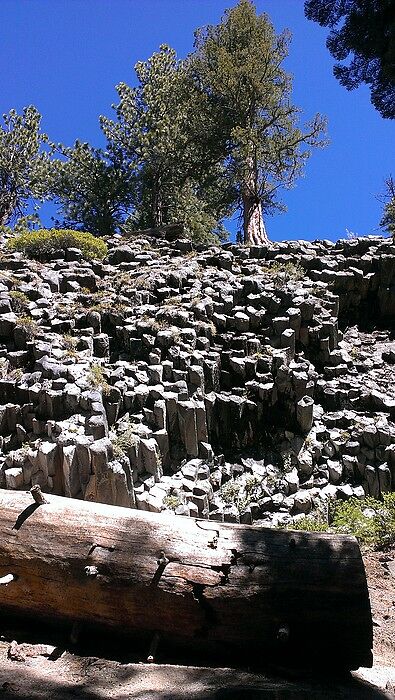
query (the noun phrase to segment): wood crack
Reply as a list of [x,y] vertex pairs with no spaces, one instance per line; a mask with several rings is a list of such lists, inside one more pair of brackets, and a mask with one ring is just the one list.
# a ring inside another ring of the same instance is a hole
[[198,603],[202,610],[204,615],[204,622],[200,629],[196,631],[196,636],[201,637],[207,637],[210,630],[218,624],[218,620],[217,615],[213,607],[204,595],[206,585],[198,583],[193,584],[192,593],[194,598]]
[[36,501],[25,508],[20,514],[17,519],[12,529],[15,530],[19,530],[22,526],[25,521],[39,508],[41,504]]
[[96,549],[98,548],[106,550],[110,552],[111,552],[115,551],[115,547],[111,545],[104,545],[97,543],[93,543],[90,548],[87,556],[91,556]]

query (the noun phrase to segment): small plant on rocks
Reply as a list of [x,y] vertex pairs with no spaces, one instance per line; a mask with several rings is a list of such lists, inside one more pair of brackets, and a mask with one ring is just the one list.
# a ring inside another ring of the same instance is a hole
[[272,276],[275,286],[281,286],[290,281],[301,281],[305,276],[305,271],[301,266],[292,262],[283,263],[275,262],[273,264],[265,268],[265,272]]
[[224,502],[230,505],[232,504],[237,505],[239,499],[241,488],[241,482],[238,480],[231,480],[224,484],[221,488],[219,494]]
[[65,334],[62,339],[63,343],[64,346],[66,350],[74,350],[76,347],[78,343],[78,339],[68,334]]
[[17,313],[26,312],[29,306],[30,301],[28,297],[22,292],[18,290],[13,290],[9,293],[13,310]]
[[129,423],[126,429],[122,432],[113,437],[111,441],[113,449],[113,454],[115,459],[118,459],[126,455],[127,456],[129,451],[137,442],[137,437],[134,431],[133,424]]
[[90,368],[88,376],[88,381],[91,387],[95,389],[101,390],[104,395],[108,395],[111,388],[105,377],[103,369],[99,364],[93,364]]
[[22,368],[16,368],[12,370],[11,371],[8,376],[9,376],[9,379],[13,380],[18,381],[22,378],[23,374],[23,372]]
[[174,511],[176,510],[178,506],[182,505],[182,501],[180,497],[178,495],[172,494],[168,494],[168,495],[164,497],[163,502],[166,507]]
[[62,338],[64,348],[66,352],[65,354],[67,357],[77,359],[78,355],[77,349],[78,339],[70,335],[66,334]]
[[233,479],[224,484],[219,491],[219,495],[226,504],[231,505],[235,505],[239,512],[240,513],[244,512],[252,502],[259,502],[263,496],[262,487],[262,479],[254,475],[249,475],[245,477],[244,476]]
[[0,358],[0,379],[4,379],[7,377],[9,369],[9,361],[5,358],[1,357],[3,358]]
[[282,461],[281,470],[283,473],[287,473],[291,471],[293,468],[291,454],[287,454],[282,457]]
[[28,339],[31,339],[37,335],[39,331],[39,326],[35,320],[27,316],[22,316],[18,318],[16,325],[19,328],[23,329]]
[[395,543],[395,493],[383,494],[383,501],[379,501],[370,497],[361,500],[354,498],[344,501],[331,501],[326,513],[322,508],[294,522],[289,528],[313,532],[328,532],[354,535],[361,545],[383,549]]

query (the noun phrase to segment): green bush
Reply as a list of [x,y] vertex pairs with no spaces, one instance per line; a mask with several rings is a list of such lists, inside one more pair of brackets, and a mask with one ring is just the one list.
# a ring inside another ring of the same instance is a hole
[[119,459],[125,456],[127,456],[131,448],[137,444],[138,437],[134,431],[134,427],[130,422],[125,431],[113,437],[111,441],[113,448],[113,455],[115,459]]
[[17,313],[27,311],[30,302],[28,297],[24,293],[17,290],[12,290],[9,294],[11,301],[13,310]]
[[310,532],[325,532],[354,535],[361,545],[365,545],[381,549],[395,544],[395,493],[383,494],[383,502],[369,497],[362,500],[353,497],[347,501],[336,501],[331,504],[329,511],[329,518],[322,512],[318,511],[307,516],[292,524],[288,529],[297,530],[302,530]]
[[380,503],[376,509],[376,515],[375,515],[377,539],[380,546],[385,547],[395,544],[395,492],[383,494],[383,503]]
[[11,250],[25,253],[28,257],[37,258],[44,258],[50,254],[57,251],[66,250],[69,248],[79,248],[86,259],[102,259],[107,253],[107,246],[105,242],[89,233],[65,229],[41,229],[34,231],[25,231],[8,240],[7,246]]
[[342,502],[338,502],[335,506],[331,529],[343,533],[355,535],[361,544],[371,545],[382,548],[395,543],[395,493],[383,494],[383,502],[371,498],[367,498],[361,501],[355,498]]
[[301,519],[289,526],[289,529],[296,530],[311,532],[328,532],[329,528],[327,523],[320,513],[302,517]]
[[178,495],[174,494],[169,494],[164,497],[163,502],[166,507],[174,511],[176,510],[178,506],[182,505],[182,501],[180,497]]
[[36,336],[39,332],[39,328],[38,324],[35,320],[30,317],[26,316],[22,316],[17,319],[16,327],[23,329],[28,339],[31,339]]
[[109,395],[111,388],[105,377],[104,371],[102,367],[97,364],[93,364],[90,368],[87,378],[88,382],[92,389],[100,390],[105,395]]
[[332,524],[332,529],[337,532],[355,536],[361,544],[372,545],[376,545],[376,534],[375,517],[376,505],[381,506],[381,503],[373,499],[367,498],[361,501],[355,498],[349,500],[336,502],[334,506]]

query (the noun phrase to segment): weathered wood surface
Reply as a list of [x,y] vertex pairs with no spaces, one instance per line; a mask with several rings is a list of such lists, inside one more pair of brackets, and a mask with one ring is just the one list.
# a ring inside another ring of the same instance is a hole
[[178,639],[211,645],[214,651],[236,650],[244,662],[246,657],[265,662],[266,657],[278,657],[283,661],[298,654],[311,663],[335,663],[349,669],[371,665],[372,625],[365,573],[357,542],[353,537],[273,530],[257,527],[233,525],[145,512],[46,495],[48,502],[39,506],[28,493],[0,490],[0,579],[11,574],[14,580],[0,586],[0,609],[33,615],[93,622],[131,633],[146,631],[159,632],[165,640]]

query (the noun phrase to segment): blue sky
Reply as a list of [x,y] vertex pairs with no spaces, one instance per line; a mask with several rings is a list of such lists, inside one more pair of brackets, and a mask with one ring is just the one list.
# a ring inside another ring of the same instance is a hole
[[[236,4],[225,0],[0,0],[0,113],[34,104],[43,115],[43,126],[52,140],[70,145],[78,138],[96,145],[103,144],[97,115],[111,115],[111,104],[117,101],[115,86],[120,80],[132,84],[135,80],[133,67],[137,60],[146,60],[163,42],[173,46],[181,58],[192,49],[194,29],[207,24],[218,23],[225,8]],[[283,194],[288,213],[267,218],[266,223],[271,240],[328,238],[334,240],[346,236],[346,229],[361,234],[378,233],[382,206],[376,197],[384,191],[384,180],[394,169],[395,144],[394,121],[382,119],[370,104],[369,90],[364,86],[350,93],[340,86],[332,75],[333,60],[325,46],[327,31],[304,18],[303,0],[256,0],[257,11],[268,13],[278,32],[287,27],[294,34],[286,67],[294,76],[293,102],[302,108],[302,116],[306,121],[318,111],[328,117],[330,144],[325,150],[315,150],[308,163],[305,176],[294,189]]]

